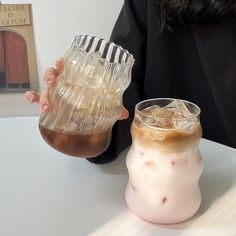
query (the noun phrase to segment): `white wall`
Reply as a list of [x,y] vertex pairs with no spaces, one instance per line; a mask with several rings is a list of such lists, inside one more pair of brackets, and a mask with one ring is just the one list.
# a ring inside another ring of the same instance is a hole
[[[20,0],[2,0],[2,4],[32,3],[32,9],[34,28],[37,61],[39,78],[41,87],[43,86],[42,80],[41,80],[43,72],[48,66],[54,66],[55,61],[64,54],[71,44],[75,35],[82,34],[96,35],[96,36],[109,39],[112,29],[121,9],[124,0],[70,0],[66,1],[48,0],[32,0],[28,1]],[[12,95],[0,94],[0,116],[19,116],[39,114],[39,108],[35,105],[28,104],[24,99],[23,94],[16,94]]]

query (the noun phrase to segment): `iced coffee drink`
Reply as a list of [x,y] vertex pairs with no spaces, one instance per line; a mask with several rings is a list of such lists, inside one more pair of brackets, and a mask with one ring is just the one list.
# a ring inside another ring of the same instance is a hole
[[64,58],[64,69],[58,78],[55,86],[51,89],[50,98],[50,111],[41,115],[39,123],[40,132],[45,141],[52,147],[57,150],[70,156],[83,157],[87,158],[96,156],[104,152],[110,143],[112,126],[120,116],[123,110],[122,97],[123,93],[128,86],[131,80],[131,71],[134,61],[133,56],[127,51],[111,42],[86,35],[82,35],[75,38],[73,45],[66,54]]
[[98,133],[86,134],[72,132],[70,133],[66,133],[62,131],[58,130],[58,131],[51,130],[39,125],[40,132],[45,141],[51,146],[58,151],[66,154],[71,156],[86,157],[92,157],[97,155],[101,153],[107,148],[111,138],[111,128],[102,132]]
[[202,159],[198,147],[199,141],[202,135],[202,131],[199,119],[200,113],[200,109],[194,104],[186,101],[175,99],[154,99],[141,102],[135,107],[135,117],[133,121],[131,130],[132,138],[132,145],[128,153],[126,162],[129,174],[129,181],[126,189],[125,198],[128,206],[136,215],[145,220],[156,223],[167,224],[177,223],[186,220],[195,214],[200,205],[201,199],[201,195],[199,187],[199,180],[203,167]]

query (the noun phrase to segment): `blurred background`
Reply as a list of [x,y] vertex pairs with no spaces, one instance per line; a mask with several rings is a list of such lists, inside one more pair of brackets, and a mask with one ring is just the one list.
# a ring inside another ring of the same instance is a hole
[[[17,0],[2,0],[1,4],[32,4],[32,12],[34,36],[35,40],[36,56],[37,69],[40,89],[43,88],[42,74],[47,67],[55,65],[55,61],[64,55],[71,45],[75,36],[81,34],[86,34],[102,38],[109,39],[111,34],[112,29],[118,16],[124,0],[78,0],[62,1],[52,0],[48,1],[36,0],[27,1]],[[28,103],[24,98],[24,93],[0,93],[0,117],[19,116],[30,116],[39,115],[40,113],[38,105]]]

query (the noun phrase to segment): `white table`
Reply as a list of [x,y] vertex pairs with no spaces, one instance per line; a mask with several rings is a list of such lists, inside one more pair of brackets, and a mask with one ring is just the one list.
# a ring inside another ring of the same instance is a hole
[[200,146],[205,164],[204,172],[201,178],[202,204],[197,214],[190,220],[184,223],[173,225],[155,225],[144,221],[140,219],[127,209],[124,199],[124,191],[128,177],[125,165],[125,150],[115,162],[104,165],[95,165],[88,162],[84,159],[72,158],[64,155],[54,150],[45,143],[38,132],[38,117],[21,117],[17,118],[0,118],[0,236],[7,236],[141,236],[194,236],[219,236],[236,236],[236,150],[207,140],[202,140]]

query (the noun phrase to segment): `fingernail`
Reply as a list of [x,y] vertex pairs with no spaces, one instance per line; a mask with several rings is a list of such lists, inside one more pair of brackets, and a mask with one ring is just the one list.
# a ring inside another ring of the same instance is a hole
[[53,78],[52,77],[48,77],[46,80],[47,85],[48,84],[51,84],[53,82]]
[[34,97],[29,97],[28,100],[31,104],[32,103],[34,102]]
[[25,95],[25,97],[28,102],[33,103],[33,100],[35,98],[29,95]]
[[41,108],[43,111],[47,111],[49,107],[49,105],[45,103],[43,104],[41,104]]

